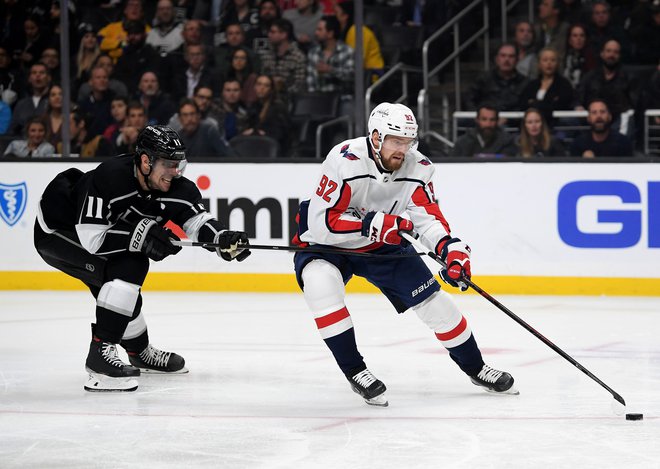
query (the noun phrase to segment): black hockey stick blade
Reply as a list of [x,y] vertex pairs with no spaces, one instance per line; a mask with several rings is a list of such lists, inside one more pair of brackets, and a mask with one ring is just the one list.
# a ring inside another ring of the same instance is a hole
[[[552,342],[505,306],[469,279],[464,277],[460,280],[465,283],[484,298],[511,318],[557,353],[609,392],[613,398],[624,406],[626,406],[625,401],[621,395],[616,392],[577,361]],[[427,248],[414,236],[407,233],[401,233],[401,236],[418,249],[440,264],[443,268],[447,267],[445,262],[434,252]]]
[[[343,254],[361,257],[396,258],[417,257],[424,255],[426,253],[416,252],[412,252],[397,254],[380,254],[368,252],[363,252],[345,249],[335,248],[326,248],[311,246],[307,247],[295,246],[263,245],[248,244],[246,245],[239,245],[239,249],[260,250],[270,250],[288,252],[305,252],[316,253],[339,254]],[[187,240],[174,241],[173,239],[172,244],[183,247],[201,247],[213,249],[222,247],[216,243],[198,242]]]

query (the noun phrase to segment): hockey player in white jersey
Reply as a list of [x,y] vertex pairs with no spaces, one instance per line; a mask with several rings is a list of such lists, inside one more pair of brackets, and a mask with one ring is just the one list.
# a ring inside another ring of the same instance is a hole
[[468,323],[449,295],[440,288],[432,273],[419,256],[397,257],[393,255],[415,252],[402,238],[399,231],[416,231],[426,246],[438,253],[449,267],[439,274],[446,283],[464,290],[468,287],[460,280],[471,275],[470,248],[453,234],[436,201],[432,181],[435,166],[417,148],[417,123],[412,111],[402,104],[382,103],[373,110],[368,121],[368,136],[344,141],[329,152],[322,166],[310,199],[302,202],[298,219],[299,229],[294,241],[302,245],[333,247],[371,253],[370,257],[341,253],[334,254],[305,252],[297,253],[294,260],[297,279],[321,335],[353,389],[370,405],[387,406],[386,385],[371,373],[357,347],[351,316],[345,304],[345,285],[353,275],[364,277],[381,290],[400,314],[411,308],[433,332],[452,358],[473,383],[495,393],[515,394],[513,376],[486,365]]

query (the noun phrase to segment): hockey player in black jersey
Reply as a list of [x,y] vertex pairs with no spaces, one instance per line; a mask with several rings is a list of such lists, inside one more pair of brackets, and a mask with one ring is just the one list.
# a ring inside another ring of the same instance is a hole
[[[92,338],[86,363],[89,378],[84,387],[87,391],[132,391],[137,389],[137,378],[141,372],[170,373],[186,373],[185,362],[181,355],[160,350],[150,344],[145,320],[141,310],[142,303],[141,288],[149,269],[149,260],[160,261],[182,249],[170,242],[179,239],[164,225],[170,220],[182,228],[190,239],[220,244],[217,254],[225,260],[244,260],[251,252],[237,246],[248,242],[247,233],[240,231],[230,231],[208,213],[201,201],[201,194],[193,182],[182,176],[186,163],[185,148],[176,132],[165,126],[147,126],[138,136],[135,153],[122,155],[104,162],[86,174],[73,167],[59,174],[49,183],[39,203],[34,239],[36,249],[48,264],[84,282],[96,299],[96,323],[92,325]],[[117,353],[117,343],[125,348],[131,365],[122,362]]]

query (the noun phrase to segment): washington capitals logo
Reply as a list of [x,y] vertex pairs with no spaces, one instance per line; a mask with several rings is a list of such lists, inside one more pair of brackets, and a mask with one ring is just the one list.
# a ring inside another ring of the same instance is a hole
[[0,183],[0,216],[10,227],[17,223],[25,211],[27,199],[27,186],[25,182],[14,185],[7,185]]
[[359,160],[359,158],[354,154],[348,151],[349,149],[349,145],[347,144],[340,149],[340,151],[343,157],[348,159],[351,160]]
[[421,164],[425,166],[427,166],[431,165],[431,163],[428,159],[424,158],[419,161],[419,164]]

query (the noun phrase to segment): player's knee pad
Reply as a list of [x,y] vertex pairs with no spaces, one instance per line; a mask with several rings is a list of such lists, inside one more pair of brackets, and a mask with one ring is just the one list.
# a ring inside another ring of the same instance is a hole
[[324,260],[315,260],[306,265],[302,273],[302,277],[304,284],[304,293],[305,299],[314,316],[315,321],[321,337],[325,340],[339,335],[353,327],[352,320],[344,302],[345,290],[341,272],[332,264]]
[[337,267],[330,263],[324,260],[317,259],[308,263],[304,268],[301,275],[304,285],[304,297],[309,307],[312,311],[320,313],[335,310],[344,306],[345,289],[341,273]]
[[445,347],[449,348],[457,346],[463,343],[468,339],[472,333],[465,319],[449,294],[440,290],[423,302],[413,307],[419,318],[430,328],[434,331],[436,336]]
[[99,292],[97,299],[97,306],[104,308],[108,310],[132,318],[140,293],[140,286],[118,279],[104,283]]

